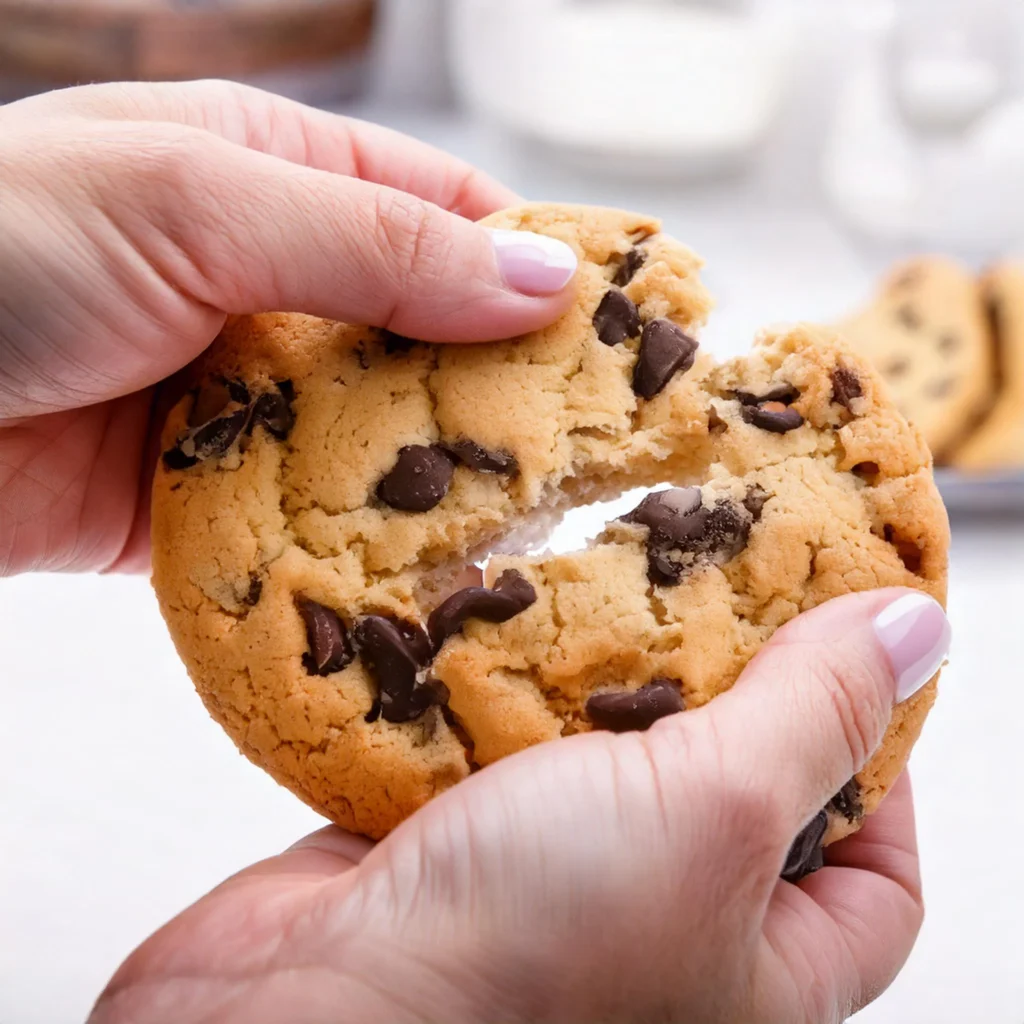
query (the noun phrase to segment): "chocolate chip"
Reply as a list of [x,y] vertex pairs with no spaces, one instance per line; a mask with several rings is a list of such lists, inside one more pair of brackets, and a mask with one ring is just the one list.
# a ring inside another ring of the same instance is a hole
[[413,624],[380,616],[369,616],[360,620],[355,629],[354,639],[361,659],[378,686],[381,718],[392,723],[401,723],[416,719],[430,707],[440,702],[441,695],[437,689],[420,679],[429,658],[429,641],[421,628]]
[[790,383],[782,383],[771,387],[765,394],[757,395],[744,391],[739,391],[734,392],[736,398],[745,406],[754,406],[769,402],[778,403],[788,406],[800,397],[800,391]]
[[364,342],[360,341],[355,347],[355,352],[360,368],[365,371],[370,369],[370,363]]
[[254,606],[259,602],[262,592],[263,582],[258,573],[250,573],[248,590],[243,602],[250,606]]
[[385,504],[397,510],[413,512],[425,512],[435,507],[447,494],[454,472],[454,463],[451,457],[438,446],[413,445],[404,447],[400,451],[395,465],[378,484],[377,495]]
[[231,400],[240,404],[245,405],[249,404],[250,400],[250,396],[249,389],[243,381],[235,379],[225,379],[225,383]]
[[833,388],[832,401],[852,412],[852,401],[863,396],[863,389],[859,378],[852,370],[840,365],[833,370],[831,377]]
[[754,519],[751,511],[728,500],[720,501],[711,508],[703,506],[701,489],[695,487],[685,489],[675,488],[648,495],[635,510],[621,518],[626,522],[646,526],[649,531],[647,540],[648,578],[655,585],[674,586],[679,584],[688,566],[685,555],[730,559],[745,549]]
[[179,447],[175,447],[163,452],[162,458],[163,462],[167,469],[177,471],[187,469],[197,464],[199,460],[194,456],[185,455]]
[[624,287],[630,282],[646,260],[647,256],[646,252],[637,246],[626,253],[611,283],[619,287]]
[[794,841],[790,849],[780,877],[788,882],[796,882],[823,867],[824,863],[822,842],[828,827],[828,815],[823,809],[803,828]]
[[909,359],[905,358],[898,358],[888,362],[883,369],[883,373],[887,378],[896,379],[902,377],[909,371],[911,364]]
[[872,461],[865,461],[852,466],[852,473],[871,485],[875,483],[881,471],[880,465],[876,462]]
[[415,340],[395,333],[388,330],[382,330],[379,335],[384,344],[385,353],[389,355],[405,353],[411,350],[416,343]]
[[276,382],[276,387],[284,397],[286,401],[290,404],[295,400],[296,395],[293,380],[287,379]]
[[930,385],[928,389],[928,393],[931,397],[938,398],[942,398],[946,397],[955,389],[957,382],[956,377],[947,377]]
[[642,325],[638,309],[634,303],[620,291],[613,289],[608,291],[602,299],[593,317],[593,323],[599,338],[605,345],[612,346],[622,343],[640,333]]
[[709,409],[708,420],[708,425],[709,433],[714,434],[721,433],[728,429],[728,424],[721,416],[717,408],[712,404]]
[[750,488],[746,497],[743,502],[744,506],[751,515],[754,523],[759,523],[765,506],[771,495],[760,486],[756,485]]
[[[163,462],[168,469],[177,470],[185,469],[209,458],[223,454],[230,448],[249,419],[249,408],[243,408],[203,421],[196,426],[193,422],[212,410],[219,412],[228,407],[232,402],[230,382],[221,380],[201,391],[196,398],[188,420],[192,429],[171,448],[163,453]],[[241,382],[234,382],[235,394],[248,394]]]
[[380,698],[376,697],[372,703],[369,711],[364,717],[364,721],[371,724],[377,721],[381,716],[382,706]]
[[284,440],[288,435],[294,423],[294,416],[288,399],[278,384],[278,390],[260,395],[253,406],[251,419],[248,428],[250,434],[257,425],[263,425],[272,436],[279,440]]
[[303,596],[297,596],[295,602],[306,628],[309,651],[303,654],[302,662],[309,674],[325,676],[343,669],[352,661],[353,655],[347,629],[336,611]]
[[910,330],[916,330],[920,328],[922,324],[921,316],[910,304],[906,304],[899,307],[896,312],[896,317],[903,326]]
[[658,678],[632,692],[602,692],[592,694],[587,700],[586,711],[596,729],[611,731],[617,733],[629,731],[646,731],[656,720],[684,710],[680,681]]
[[804,424],[804,418],[797,410],[777,401],[766,401],[756,405],[745,405],[742,409],[743,419],[748,423],[770,432],[783,434],[798,428]]
[[518,475],[519,469],[516,459],[512,454],[505,451],[495,451],[489,450],[470,440],[463,440],[452,442],[445,442],[440,445],[445,451],[463,465],[477,472],[502,474],[514,477]]
[[829,808],[846,818],[849,822],[853,822],[863,817],[864,811],[861,799],[861,789],[855,777],[843,786],[841,790],[833,797],[829,804]]
[[432,611],[428,619],[427,629],[435,651],[439,649],[448,637],[460,632],[465,621],[470,618],[479,618],[492,623],[502,623],[517,615],[536,601],[536,592],[532,585],[515,569],[503,571],[492,590],[482,587],[468,587],[453,594]]
[[693,366],[699,345],[697,341],[686,334],[676,325],[667,319],[655,319],[644,326],[638,359],[635,367],[632,387],[635,394],[644,399],[651,399],[661,392],[677,372],[686,372]]

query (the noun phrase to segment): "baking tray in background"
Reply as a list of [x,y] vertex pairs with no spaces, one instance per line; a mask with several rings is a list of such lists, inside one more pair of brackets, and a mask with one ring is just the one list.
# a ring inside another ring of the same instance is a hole
[[1024,526],[1024,471],[994,476],[967,475],[952,469],[940,468],[935,471],[935,478],[949,514],[965,518],[972,515],[1019,515]]

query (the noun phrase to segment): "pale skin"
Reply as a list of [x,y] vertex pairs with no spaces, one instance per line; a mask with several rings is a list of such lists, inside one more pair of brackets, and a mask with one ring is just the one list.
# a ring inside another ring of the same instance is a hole
[[[98,1000],[91,1024],[414,1022],[835,1022],[879,996],[904,964],[923,918],[910,782],[902,780],[858,835],[827,850],[827,868],[795,885],[777,878],[794,835],[866,761],[889,721],[900,675],[872,623],[902,592],[845,597],[802,616],[774,636],[727,695],[636,735],[590,734],[544,745],[490,767],[436,800],[377,845],[330,827],[231,879],[162,929],[129,957]],[[153,389],[209,345],[228,314],[283,308],[380,326],[427,340],[465,342],[512,336],[551,322],[572,301],[571,275],[548,270],[511,279],[488,232],[469,221],[517,200],[506,188],[443,153],[389,132],[221,82],[183,85],[91,87],[52,94],[0,109],[0,574],[40,570],[146,570]]]

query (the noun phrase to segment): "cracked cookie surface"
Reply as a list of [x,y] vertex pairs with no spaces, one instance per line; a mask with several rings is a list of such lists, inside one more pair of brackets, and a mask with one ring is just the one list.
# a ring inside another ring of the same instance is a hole
[[[766,336],[750,356],[716,368],[694,336],[710,307],[693,253],[659,233],[657,221],[616,211],[545,205],[499,213],[491,225],[547,232],[571,244],[581,259],[576,305],[557,324],[524,339],[487,345],[429,346],[374,330],[281,313],[234,320],[195,369],[195,388],[170,415],[153,495],[154,584],[174,640],[207,707],[249,758],[344,828],[380,837],[432,797],[482,765],[537,742],[592,728],[644,728],[663,714],[698,706],[726,689],[772,632],[799,612],[840,594],[885,585],[909,585],[944,598],[948,535],[924,442],[899,416],[874,372],[827,332],[803,327]],[[676,486],[609,528],[588,550],[565,556],[494,555],[482,580],[464,567],[484,551],[516,547],[559,508],[663,483]],[[828,840],[858,826],[901,769],[934,695],[934,683],[898,709],[881,751],[827,811]]]

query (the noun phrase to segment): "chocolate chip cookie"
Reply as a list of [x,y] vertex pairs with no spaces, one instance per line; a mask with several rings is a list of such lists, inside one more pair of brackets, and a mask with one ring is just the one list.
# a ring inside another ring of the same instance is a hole
[[1024,467],[1024,266],[1009,263],[995,267],[983,278],[982,287],[988,312],[995,365],[995,395],[989,411],[975,431],[951,451],[950,462],[958,468],[970,472],[990,472]]
[[995,361],[987,321],[984,297],[974,276],[956,263],[936,256],[908,262],[892,272],[873,304],[840,325],[840,330],[858,350],[874,361],[891,389],[902,414],[921,429],[938,462],[949,463],[952,450],[972,432],[989,410],[994,397]]
[[[664,715],[698,707],[726,689],[775,629],[802,611],[844,592],[905,584],[944,598],[948,536],[926,445],[893,407],[873,370],[828,332],[804,326],[764,336],[749,357],[719,366],[699,348],[696,331],[710,309],[696,257],[646,217],[592,208],[530,206],[491,217],[492,226],[546,232],[571,244],[581,259],[576,304],[557,324],[526,338],[486,345],[430,346],[368,328],[280,314],[233,320],[195,370],[195,385],[167,420],[153,506],[154,584],[173,636],[204,703],[248,757],[342,827],[378,837],[473,770],[538,742],[592,729],[643,729]],[[819,863],[821,845],[856,828],[898,774],[934,697],[934,683],[899,708],[880,751],[795,843],[788,874],[796,878]],[[582,552],[559,556],[522,556],[565,507],[665,483]]]

